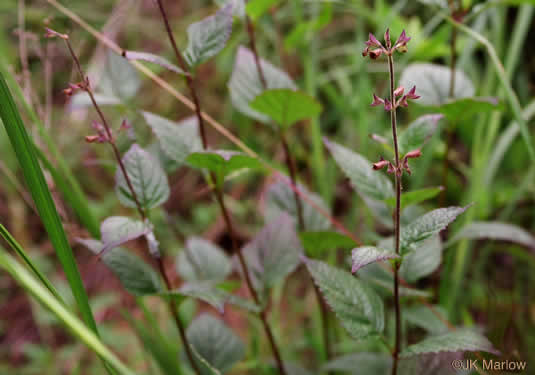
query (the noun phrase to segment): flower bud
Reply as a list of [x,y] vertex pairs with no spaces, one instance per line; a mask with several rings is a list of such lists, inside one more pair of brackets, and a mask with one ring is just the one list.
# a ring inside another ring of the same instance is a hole
[[402,86],[398,87],[394,92],[394,96],[397,97],[403,95],[404,91],[404,87]]
[[388,166],[389,164],[390,163],[382,158],[384,157],[381,157],[379,161],[375,163],[373,163],[373,170],[379,170],[384,168]]
[[376,94],[373,94],[373,102],[371,104],[372,107],[375,106],[383,105],[386,102],[381,98],[377,97]]

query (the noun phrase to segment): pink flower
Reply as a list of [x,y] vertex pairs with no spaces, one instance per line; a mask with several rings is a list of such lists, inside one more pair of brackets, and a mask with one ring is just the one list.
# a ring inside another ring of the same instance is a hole
[[393,107],[391,102],[387,99],[385,99],[384,102],[384,107],[385,111],[392,111]]
[[396,49],[400,52],[406,52],[406,47],[407,43],[412,39],[409,37],[407,37],[405,30],[403,30],[395,44],[394,47]]
[[386,102],[381,98],[376,96],[376,94],[373,94],[373,102],[371,104],[372,107],[382,105]]

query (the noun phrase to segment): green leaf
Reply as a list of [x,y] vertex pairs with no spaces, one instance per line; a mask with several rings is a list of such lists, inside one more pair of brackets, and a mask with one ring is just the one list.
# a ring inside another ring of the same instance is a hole
[[[400,86],[407,88],[411,88],[416,85],[417,93],[421,98],[417,101],[422,105],[441,105],[446,103],[450,98],[449,92],[451,72],[449,67],[440,65],[425,63],[415,63],[407,66],[403,72],[400,79]],[[460,69],[455,70],[455,88],[453,98],[457,99],[461,98],[472,97],[475,91],[472,82]]]
[[359,353],[349,354],[334,358],[325,364],[322,368],[322,372],[328,372],[337,371],[357,375],[371,374],[376,375],[386,375],[391,373],[392,357],[385,353],[371,353],[363,352]]
[[218,184],[222,183],[225,177],[234,172],[243,169],[261,169],[262,165],[258,159],[239,152],[223,150],[218,150],[214,151],[205,151],[195,152],[189,155],[186,161],[192,166],[199,169],[205,169],[214,173],[218,179]]
[[285,278],[289,274],[294,271],[299,263],[299,257],[303,254],[303,250],[296,234],[292,220],[288,215],[284,214],[277,219],[268,224],[256,235],[254,239],[243,248],[242,252],[248,265],[250,275],[256,287],[260,292],[266,290]]
[[[165,203],[169,197],[170,192],[167,178],[163,170],[159,164],[148,152],[144,150],[137,144],[133,144],[129,150],[122,158],[127,173],[132,184],[133,189],[142,208],[146,209],[150,209]],[[116,176],[116,192],[122,204],[128,207],[136,207],[136,204],[121,169],[117,167]]]
[[113,97],[118,98],[124,101],[132,99],[137,93],[141,86],[141,82],[137,70],[126,60],[116,53],[109,51],[108,54],[106,69],[103,76],[100,81],[98,86],[102,94],[106,97]]
[[295,91],[290,89],[272,89],[263,92],[250,103],[250,107],[255,110],[270,117],[275,123],[285,129],[304,119],[317,117],[321,112],[323,107],[315,99],[299,91]]
[[451,100],[439,106],[433,108],[434,110],[443,114],[447,118],[450,123],[457,124],[469,119],[473,116],[479,114],[491,112],[497,110],[503,109],[497,98],[491,97],[470,97],[455,100]]
[[458,329],[458,330],[437,336],[433,336],[408,347],[401,353],[401,357],[407,357],[417,355],[430,353],[453,352],[463,351],[464,352],[475,352],[482,351],[498,355],[499,351],[495,349],[490,341],[485,337],[473,331],[465,329]]
[[0,248],[0,268],[4,269],[14,280],[23,287],[41,304],[52,312],[72,334],[103,359],[106,363],[110,365],[110,373],[113,368],[119,375],[133,375],[136,374],[122,363],[108,347],[103,344],[96,334],[73,313],[67,309],[63,303],[58,300],[38,281],[23,267],[14,259]]
[[515,243],[535,250],[535,237],[525,230],[515,225],[501,222],[471,222],[460,230],[448,243],[448,246],[462,239],[476,240],[483,239],[487,239],[505,241]]
[[161,56],[149,53],[144,52],[132,51],[124,51],[123,56],[128,60],[139,61],[137,60],[153,63],[161,66],[166,69],[181,75],[188,75],[188,73],[183,71],[182,69],[175,65],[171,63],[165,58]]
[[29,137],[13,99],[2,74],[0,74],[0,115],[11,143],[21,167],[26,183],[49,238],[55,250],[84,321],[90,329],[98,335],[96,326],[85,289],[81,280],[75,260],[47,184],[36,157],[33,143]]
[[199,134],[198,121],[196,116],[189,117],[178,123],[173,122],[150,112],[142,112],[143,116],[157,137],[163,151],[168,157],[180,165],[184,163],[187,157],[193,152],[202,150],[202,146],[201,139]]
[[452,207],[436,209],[420,217],[408,225],[401,228],[400,239],[400,246],[401,254],[405,254],[411,250],[414,250],[420,242],[445,229],[451,222],[455,220],[457,216],[464,212],[469,207],[456,207]]
[[[222,373],[229,371],[234,365],[244,357],[245,353],[245,346],[239,337],[219,319],[207,314],[202,314],[193,321],[187,330],[187,337],[190,344],[201,357],[210,365]],[[200,368],[203,375],[213,373],[200,361],[197,363]]]
[[138,220],[135,220],[128,217],[114,216],[104,220],[101,225],[101,240],[103,244],[100,254],[147,234],[151,231],[150,226]]
[[[405,193],[402,193],[401,198],[401,205],[402,209],[408,206],[418,204],[427,200],[434,198],[444,190],[444,187],[440,186],[439,187],[425,188],[417,190],[413,190]],[[384,201],[391,207],[395,207],[396,203],[395,197],[390,197]]]
[[421,328],[432,334],[441,334],[448,331],[448,326],[445,322],[447,319],[447,314],[444,308],[436,305],[432,306],[432,310],[429,306],[420,305],[416,306],[405,307],[403,311],[403,318],[408,322],[413,325]]
[[463,361],[460,363],[466,363],[467,360],[462,352],[443,352],[438,354],[432,353],[409,357],[399,358],[398,374],[403,375],[412,375],[416,374],[421,375],[466,375],[474,372],[463,370],[454,370],[451,365],[456,361]]
[[[138,256],[119,247],[115,247],[102,254],[101,259],[118,279],[126,290],[136,296],[152,295],[161,292],[163,288],[158,274],[146,263]],[[78,242],[84,245],[96,255],[100,254],[101,250],[104,246],[101,241],[89,239],[78,239]]]
[[394,191],[391,181],[384,175],[373,170],[372,163],[362,156],[336,143],[324,138],[324,143],[331,153],[339,167],[350,180],[353,187],[361,194],[372,199],[382,201],[394,195]]
[[[281,179],[270,185],[267,190],[265,200],[266,204],[264,215],[265,221],[270,222],[277,219],[283,212],[292,217],[297,224],[298,216],[294,192],[289,185],[291,183],[288,178],[286,182]],[[325,213],[330,214],[330,211],[327,205],[320,196],[307,190],[304,186],[298,183],[298,188],[308,199],[306,200],[301,198],[301,204],[303,212],[304,225],[307,230],[314,231],[321,231],[329,229],[331,225],[330,221],[316,209],[319,208]],[[312,201],[316,207],[312,206],[309,201]]]
[[232,6],[232,10],[234,17],[240,18],[240,19],[244,18],[246,14],[245,7],[245,0],[215,0],[216,3],[221,7],[223,7],[229,4],[233,5]]
[[[271,121],[269,117],[252,109],[249,104],[265,90],[259,75],[253,52],[241,45],[238,50],[232,75],[228,85],[232,102],[234,106],[238,111],[251,118],[260,122],[268,124]],[[267,84],[267,89],[288,89],[297,90],[297,86],[288,75],[288,74],[262,59],[260,59],[260,65]]]
[[194,23],[189,26],[187,30],[188,36],[188,46],[184,52],[184,56],[189,66],[194,67],[204,62],[219,53],[225,46],[231,34],[233,21],[232,4],[227,4],[215,14],[206,18],[199,22]]
[[178,273],[185,281],[223,281],[232,272],[232,264],[229,258],[221,248],[208,241],[198,237],[190,237],[187,241],[184,250],[180,252],[177,258],[176,267]]
[[306,252],[307,256],[316,257],[324,253],[338,249],[343,249],[348,250],[357,245],[352,238],[340,233],[331,231],[309,231],[299,233],[299,237]]
[[357,272],[360,268],[364,267],[372,263],[378,262],[390,259],[397,259],[400,257],[391,251],[387,250],[379,249],[375,247],[371,246],[365,246],[363,247],[359,247],[352,250],[352,267],[351,272],[353,273]]
[[258,20],[261,16],[265,14],[269,9],[277,5],[282,0],[249,0],[246,5],[245,9],[248,16],[254,21]]
[[351,336],[357,339],[363,339],[372,336],[378,335],[384,330],[384,309],[382,301],[378,295],[370,288],[362,282],[354,277],[348,272],[336,268],[319,261],[306,260],[306,265],[316,284],[320,289],[324,297]]
[[403,155],[410,151],[422,148],[426,142],[430,139],[437,129],[440,121],[443,117],[442,115],[433,114],[429,115],[425,115],[420,117],[411,123],[405,130],[400,133],[398,142],[399,146],[399,152]]

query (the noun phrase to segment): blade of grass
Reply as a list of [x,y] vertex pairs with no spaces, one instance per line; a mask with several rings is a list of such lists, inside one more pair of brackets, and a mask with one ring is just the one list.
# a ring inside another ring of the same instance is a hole
[[100,340],[94,333],[90,330],[71,312],[45,288],[22,266],[12,257],[0,248],[0,267],[4,269],[12,277],[44,306],[48,308],[74,335],[88,346],[92,350],[121,375],[135,375],[135,373],[123,364]]
[[79,273],[72,250],[68,241],[50,192],[35,154],[35,148],[27,133],[17,108],[2,73],[0,71],[0,117],[3,121],[5,128],[22,170],[26,182],[44,226],[64,271],[72,292],[84,321],[90,329],[98,335],[98,331],[89,303],[88,297]]
[[0,234],[8,244],[12,248],[28,267],[32,270],[35,275],[42,283],[54,296],[57,300],[63,303],[64,302],[58,292],[53,285],[43,273],[39,269],[34,263],[21,246],[4,226],[0,223]]
[[47,148],[57,163],[57,170],[53,165],[40,150],[37,150],[39,158],[50,172],[55,182],[58,186],[67,202],[71,207],[82,224],[90,233],[93,237],[99,238],[100,234],[98,222],[90,208],[89,203],[80,185],[70,169],[65,159],[61,154],[57,146],[44,125],[33,109],[26,100],[24,95],[20,87],[7,70],[5,64],[2,60],[0,63],[0,70],[7,82],[33,123],[37,128],[39,135],[45,143]]

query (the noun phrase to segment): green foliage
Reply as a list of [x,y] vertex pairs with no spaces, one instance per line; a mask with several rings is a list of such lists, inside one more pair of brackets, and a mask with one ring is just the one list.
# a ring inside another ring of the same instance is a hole
[[241,340],[220,320],[210,315],[204,314],[196,318],[188,328],[187,332],[187,336],[196,353],[205,360],[198,362],[202,375],[214,373],[206,366],[205,362],[223,374],[232,368],[234,364],[242,359],[245,353],[245,347]]
[[325,371],[339,371],[352,374],[364,374],[385,375],[390,373],[392,357],[384,353],[371,353],[363,352],[361,353],[349,354],[334,358],[324,365],[322,369]]
[[247,2],[245,9],[248,16],[254,21],[258,20],[261,16],[265,14],[270,8],[277,5],[282,0],[251,0]]
[[355,278],[349,273],[328,265],[319,261],[307,260],[306,265],[316,284],[320,289],[326,301],[335,313],[350,335],[357,339],[362,339],[381,334],[384,328],[384,309],[383,304],[379,296],[369,287],[359,280]]
[[379,262],[390,259],[398,259],[399,256],[391,251],[377,248],[372,246],[362,246],[364,247],[359,247],[352,250],[352,270],[351,268],[352,274],[356,272],[361,268],[366,266],[372,263]]
[[424,115],[412,122],[405,130],[400,133],[398,144],[400,153],[405,154],[410,151],[422,148],[426,142],[435,132],[442,117],[441,115]]
[[322,107],[315,99],[301,92],[288,89],[275,89],[271,90],[267,90],[258,96],[250,103],[250,107],[255,110],[268,116],[278,125],[284,130],[302,120],[315,117],[321,113]]
[[449,245],[463,239],[477,240],[480,239],[488,239],[504,241],[515,243],[535,250],[535,237],[523,229],[515,225],[502,222],[471,222],[460,230],[448,243]]
[[461,123],[471,118],[476,115],[483,113],[488,113],[500,109],[500,104],[498,99],[490,97],[472,97],[468,98],[464,98],[455,100],[451,100],[433,109],[441,113],[447,118],[449,122],[454,124]]
[[434,305],[431,307],[423,305],[417,305],[415,306],[411,306],[404,309],[403,316],[406,321],[412,325],[419,327],[434,335],[441,334],[448,331],[448,326],[444,323],[447,315],[446,312],[442,307]]
[[166,69],[181,75],[188,75],[182,69],[168,61],[166,58],[153,54],[144,52],[132,51],[126,51],[122,54],[126,59],[135,61],[137,60],[149,62],[163,67]]
[[317,257],[327,252],[339,249],[347,250],[353,248],[356,244],[354,240],[347,236],[337,232],[329,231],[308,231],[299,233],[299,237],[307,255],[313,257]]
[[136,207],[135,197],[143,209],[150,209],[158,206],[166,202],[169,196],[169,186],[165,173],[157,161],[146,151],[135,143],[122,158],[126,172],[129,178],[136,196],[133,196],[122,171],[119,167],[116,172],[116,192],[121,203],[128,207]]
[[[414,190],[408,192],[402,193],[401,198],[401,205],[402,209],[406,207],[411,205],[415,205],[434,198],[442,192],[444,188],[440,186],[438,187],[426,188],[422,189]],[[395,197],[390,197],[384,201],[391,207],[395,207]]]
[[466,352],[482,351],[496,354],[500,354],[485,337],[473,331],[465,329],[459,329],[452,332],[446,333],[442,335],[432,336],[416,344],[408,346],[401,354],[402,357],[405,357],[430,353],[451,352],[465,351]]
[[176,268],[181,277],[190,282],[199,281],[223,281],[232,272],[232,265],[229,258],[222,249],[208,241],[198,237],[190,237],[187,241],[184,250],[179,253],[176,263]]

